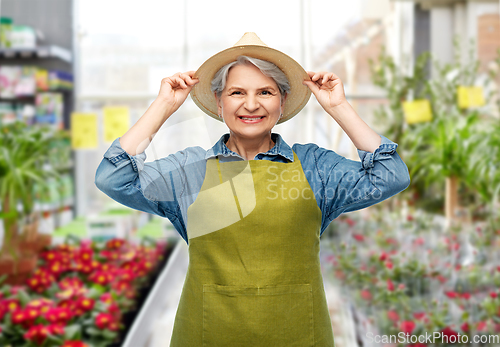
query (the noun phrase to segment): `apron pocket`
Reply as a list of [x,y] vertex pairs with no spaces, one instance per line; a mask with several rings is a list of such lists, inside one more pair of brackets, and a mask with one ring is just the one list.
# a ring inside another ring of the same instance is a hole
[[235,347],[239,346],[266,347],[298,346],[302,347],[313,346],[314,342],[312,290],[310,284],[271,286],[261,288],[240,286],[224,286],[213,284],[203,284],[203,347],[221,347],[228,346]]

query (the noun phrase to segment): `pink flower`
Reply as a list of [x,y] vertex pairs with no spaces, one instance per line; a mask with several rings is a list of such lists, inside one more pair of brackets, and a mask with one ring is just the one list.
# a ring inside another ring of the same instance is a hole
[[345,221],[350,227],[354,226],[356,223],[355,221],[350,218],[346,218]]
[[382,252],[379,258],[380,261],[385,261],[389,258],[387,253],[383,252]]
[[426,314],[425,312],[415,312],[413,315],[414,318],[418,320],[420,320],[424,318],[425,318]]
[[389,261],[386,261],[385,264],[386,268],[391,269],[393,268],[393,263]]
[[423,238],[420,237],[414,240],[414,242],[415,244],[421,246],[419,245],[423,245],[425,242]]
[[397,312],[393,310],[389,310],[388,312],[387,310],[387,315],[389,319],[395,322],[399,321],[399,316]]
[[363,299],[368,301],[372,299],[372,296],[369,290],[363,289],[365,290],[361,290],[361,296]]
[[486,331],[487,329],[487,323],[485,321],[481,321],[477,323],[477,331]]

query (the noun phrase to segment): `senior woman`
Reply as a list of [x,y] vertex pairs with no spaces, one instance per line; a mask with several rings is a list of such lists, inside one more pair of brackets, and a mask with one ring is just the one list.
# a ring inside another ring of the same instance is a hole
[[[189,247],[189,266],[177,312],[170,346],[301,346],[335,346],[319,262],[319,239],[328,224],[342,213],[367,207],[395,195],[409,185],[408,170],[396,151],[397,144],[373,131],[356,113],[346,100],[341,80],[334,73],[306,72],[292,58],[267,46],[253,33],[246,33],[236,45],[211,57],[195,72],[178,73],[163,80],[158,97],[134,126],[122,137],[116,140],[105,154],[96,174],[96,185],[110,197],[128,206],[169,218]],[[146,164],[144,150],[165,121],[182,105],[190,92],[197,105],[210,116],[225,122],[229,130],[210,150],[192,147]],[[312,92],[323,108],[343,129],[357,148],[361,161],[353,161],[313,144],[294,144],[291,148],[279,135],[271,132],[276,124],[289,120],[305,106]]]

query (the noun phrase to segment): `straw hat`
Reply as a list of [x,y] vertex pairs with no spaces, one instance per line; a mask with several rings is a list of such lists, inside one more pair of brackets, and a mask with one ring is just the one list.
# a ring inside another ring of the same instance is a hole
[[301,83],[305,80],[310,80],[305,70],[293,59],[287,55],[279,51],[269,47],[253,32],[248,32],[232,47],[224,50],[214,55],[204,62],[196,72],[194,76],[199,79],[199,83],[194,86],[190,94],[193,100],[198,107],[210,116],[220,121],[223,121],[218,115],[217,105],[214,95],[211,91],[211,82],[218,70],[227,64],[237,60],[238,56],[243,55],[267,61],[273,63],[284,72],[288,79],[291,88],[286,100],[282,118],[277,123],[282,123],[290,119],[303,109],[310,97],[311,93],[308,87]]

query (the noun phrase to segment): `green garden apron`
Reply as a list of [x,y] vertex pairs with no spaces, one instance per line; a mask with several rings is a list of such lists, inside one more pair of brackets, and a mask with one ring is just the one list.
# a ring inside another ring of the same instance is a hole
[[208,159],[205,180],[195,201],[188,209],[189,265],[177,312],[170,347],[273,347],[309,346],[320,347],[334,346],[333,333],[325,296],[319,258],[320,231],[322,215],[298,158],[294,152],[294,163],[278,163],[265,160],[256,160],[219,163],[218,159]]

